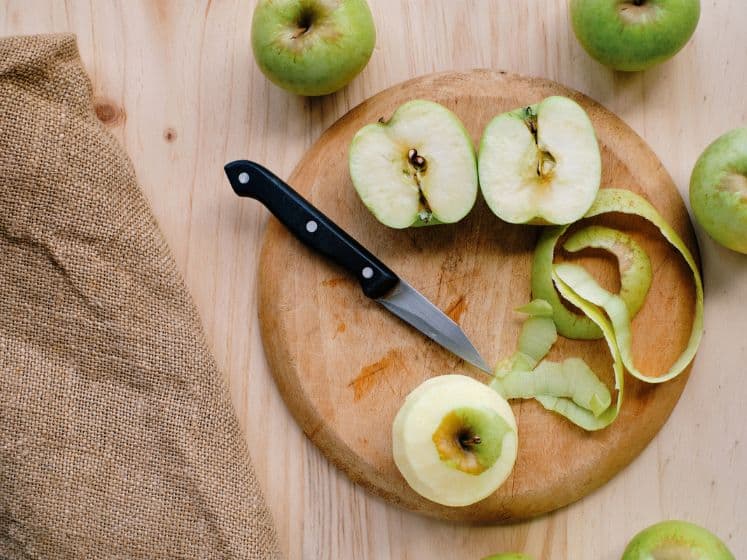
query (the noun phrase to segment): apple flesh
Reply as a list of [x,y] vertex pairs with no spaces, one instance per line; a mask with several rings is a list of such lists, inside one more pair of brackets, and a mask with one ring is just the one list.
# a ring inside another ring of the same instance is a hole
[[258,65],[267,78],[280,87],[296,94],[307,96],[325,95],[341,89],[365,67],[373,51],[376,35],[373,19],[366,0],[260,0],[254,10],[251,35],[253,52]]
[[422,496],[434,502],[449,506],[465,506],[481,500],[493,493],[508,477],[516,460],[518,441],[516,420],[506,400],[484,384],[464,375],[444,375],[427,380],[408,395],[393,424],[393,456],[396,465],[409,485]]
[[614,69],[624,71],[638,71],[647,69],[672,57],[685,45],[694,32],[700,16],[700,0],[571,0],[570,11],[572,25],[577,38],[588,54],[601,63]]
[[654,559],[671,560],[735,560],[733,556],[720,539],[705,529],[696,525],[681,521],[666,521],[652,526],[638,533],[630,542],[625,550],[621,560],[650,560]]
[[456,222],[463,218],[474,205],[478,189],[475,151],[470,136],[456,115],[438,103],[425,100],[413,100],[399,107],[389,120],[367,125],[357,132],[352,141],[349,154],[349,170],[353,184],[363,203],[381,223],[393,228]]
[[487,204],[498,217],[509,223],[566,224],[579,220],[591,206],[597,194],[601,180],[601,156],[593,126],[586,112],[574,100],[554,95],[536,104],[496,116],[486,127],[479,148],[478,166],[480,187]]
[[696,219],[709,235],[723,246],[747,255],[747,128],[738,128],[723,135],[707,147],[696,163],[690,182],[690,202]]

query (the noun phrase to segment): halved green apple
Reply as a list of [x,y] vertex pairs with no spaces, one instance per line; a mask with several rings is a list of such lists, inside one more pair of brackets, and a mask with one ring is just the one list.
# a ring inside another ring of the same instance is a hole
[[357,132],[351,143],[349,157],[349,171],[355,188],[364,204],[381,223],[393,228],[458,222],[473,208],[477,194],[477,172],[475,150],[470,136],[457,116],[444,106],[428,100],[413,100],[399,107],[389,120],[367,125]]
[[478,166],[480,187],[487,204],[498,217],[509,223],[568,224],[581,218],[591,206],[597,194],[601,180],[601,156],[593,126],[586,112],[574,101],[566,97],[554,96],[545,99],[540,103],[499,115],[490,122],[484,131],[479,149]]
[[516,459],[518,445],[517,426],[513,413],[507,401],[486,385],[464,375],[443,375],[428,380],[411,392],[396,417],[393,426],[393,454],[395,463],[410,486],[417,492],[431,501],[448,506],[465,506],[481,500],[493,493],[508,478]]

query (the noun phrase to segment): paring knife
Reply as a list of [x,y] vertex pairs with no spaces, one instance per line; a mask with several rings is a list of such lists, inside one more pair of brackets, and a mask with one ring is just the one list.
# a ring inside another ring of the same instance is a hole
[[426,298],[406,282],[398,277],[384,264],[277,176],[259,164],[243,159],[226,164],[225,171],[236,195],[255,199],[261,203],[302,242],[315,251],[324,255],[346,269],[358,279],[365,295],[378,302],[395,315],[446,349],[483,371],[492,375],[492,371],[458,325]]

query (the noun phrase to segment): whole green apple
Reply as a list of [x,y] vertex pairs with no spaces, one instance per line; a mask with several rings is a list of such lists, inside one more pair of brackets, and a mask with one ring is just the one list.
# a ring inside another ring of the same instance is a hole
[[652,526],[638,533],[630,542],[624,552],[621,560],[653,560],[657,559],[686,560],[736,560],[720,539],[705,529],[693,524],[681,521],[666,521]]
[[254,11],[251,36],[254,56],[262,72],[276,85],[294,93],[307,96],[316,96],[328,94],[340,89],[356,76],[366,65],[373,51],[376,36],[373,18],[366,0],[260,0]]
[[699,158],[692,173],[690,184],[690,202],[697,221],[713,239],[724,246],[738,252],[747,254],[747,128],[738,128],[723,135],[709,145]]
[[571,0],[570,11],[573,28],[580,43],[591,56],[603,64],[617,70],[628,71],[644,70],[670,58],[684,46],[692,35],[698,23],[700,12],[700,0]]

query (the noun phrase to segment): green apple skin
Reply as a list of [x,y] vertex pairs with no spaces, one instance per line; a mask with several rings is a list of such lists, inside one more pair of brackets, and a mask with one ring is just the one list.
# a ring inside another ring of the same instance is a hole
[[698,159],[691,176],[690,187],[690,201],[696,220],[710,236],[723,246],[747,255],[747,128],[737,128],[721,136],[710,145],[706,149]]
[[624,71],[639,71],[647,69],[672,57],[685,45],[694,32],[700,17],[700,0],[571,0],[570,11],[572,25],[577,38],[588,54],[601,63],[614,69]]
[[621,560],[653,560],[657,559],[688,560],[735,560],[734,556],[720,539],[705,529],[696,525],[682,521],[666,521],[654,525],[638,533],[630,542],[624,552]]
[[342,88],[356,76],[366,65],[374,49],[376,36],[373,18],[366,0],[260,0],[255,9],[252,21],[251,39],[254,56],[260,69],[274,84],[293,93],[305,96],[317,96],[329,94]]

